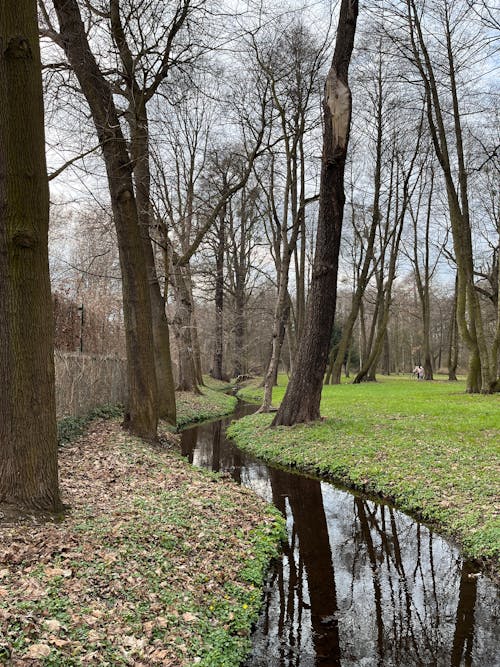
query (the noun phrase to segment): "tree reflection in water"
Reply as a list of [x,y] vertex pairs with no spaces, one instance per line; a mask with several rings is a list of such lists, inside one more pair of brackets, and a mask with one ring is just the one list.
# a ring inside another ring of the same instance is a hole
[[224,423],[216,422],[183,433],[183,454],[197,465],[230,472],[236,480],[250,487],[278,507],[287,520],[288,536],[281,560],[270,574],[264,594],[263,609],[253,639],[253,652],[246,667],[442,667],[500,667],[500,648],[497,636],[499,610],[497,589],[485,576],[478,576],[471,564],[462,560],[457,549],[422,525],[392,508],[340,490],[320,481],[267,466],[241,453],[224,436]]

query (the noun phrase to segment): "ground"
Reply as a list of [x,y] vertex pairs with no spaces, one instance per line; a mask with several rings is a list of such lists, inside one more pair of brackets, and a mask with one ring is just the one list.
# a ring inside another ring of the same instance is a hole
[[[198,664],[207,667],[237,666],[248,649],[250,629],[260,604],[263,573],[271,557],[275,556],[284,527],[276,512],[244,488],[238,487],[228,478],[192,468],[177,453],[176,436],[164,432],[161,446],[155,448],[121,430],[118,420],[94,421],[85,435],[61,447],[60,472],[63,500],[71,507],[62,522],[42,523],[28,517],[22,522],[0,524],[0,663],[14,666],[59,665],[161,665],[169,667]],[[197,404],[199,397],[185,398],[179,414],[184,424],[184,410]],[[214,403],[211,415],[233,404],[219,398]],[[204,415],[209,406],[203,402]]]
[[[423,519],[460,542],[466,554],[483,562],[495,578],[499,577],[500,535],[500,395],[466,395],[464,382],[449,383],[443,379],[427,382],[395,377],[381,378],[378,382],[324,387],[321,408],[323,421],[289,428],[268,429],[272,415],[252,415],[232,425],[229,430],[239,446],[264,459],[318,474],[346,485],[393,500],[397,506]],[[248,400],[257,400],[262,392],[254,382],[239,394]],[[274,389],[276,405],[284,395],[286,378],[280,376],[280,386]]]

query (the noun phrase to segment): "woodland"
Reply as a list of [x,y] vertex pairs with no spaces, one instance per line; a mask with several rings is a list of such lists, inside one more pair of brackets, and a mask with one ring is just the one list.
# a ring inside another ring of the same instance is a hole
[[499,390],[500,313],[499,300],[500,167],[498,85],[498,4],[492,0],[384,0],[288,3],[133,0],[2,0],[0,15],[0,310],[0,374],[3,378],[0,405],[0,501],[51,512],[62,509],[58,483],[53,349],[126,359],[125,427],[132,435],[156,441],[159,421],[176,426],[176,391],[200,393],[206,374],[218,381],[262,376],[262,412],[269,412],[279,370],[289,374],[288,388],[272,425],[290,425],[319,419],[322,384],[340,384],[342,373],[356,384],[376,380],[377,375],[410,374],[417,363],[423,365],[426,382],[443,371],[451,382],[464,373],[467,394],[492,394]]
[[[499,0],[327,0],[0,0],[0,625],[0,664],[113,664],[220,667],[242,664],[260,607],[266,567],[286,541],[286,516],[225,476],[198,470],[183,459],[181,428],[235,411],[234,389],[259,404],[257,414],[239,419],[228,431],[242,451],[379,496],[457,538],[466,554],[498,576],[498,401],[500,389],[500,245]],[[451,664],[472,656],[474,606],[480,607],[480,575],[469,564],[461,570]],[[474,591],[471,616],[461,612],[466,591]],[[489,641],[473,649],[494,655],[494,631]],[[353,502],[367,529],[364,499]],[[383,649],[381,615],[377,613],[378,649]],[[376,559],[372,548],[370,560],[377,598]],[[316,477],[314,498],[322,493]]]

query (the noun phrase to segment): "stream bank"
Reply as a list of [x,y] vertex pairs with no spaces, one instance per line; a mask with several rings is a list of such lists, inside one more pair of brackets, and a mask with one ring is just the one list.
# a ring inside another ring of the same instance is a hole
[[177,437],[164,433],[163,448],[152,446],[120,429],[119,420],[94,421],[85,434],[60,449],[60,480],[63,499],[71,508],[61,523],[38,523],[34,518],[14,523],[0,522],[0,665],[19,667],[30,665],[77,667],[84,665],[156,665],[164,667],[187,667],[197,663],[203,667],[236,667],[247,653],[250,629],[260,606],[263,577],[269,561],[276,556],[283,531],[283,520],[250,490],[239,487],[227,477],[196,469],[181,459],[177,451]]
[[[231,426],[230,433],[240,447],[265,460],[315,474],[353,488],[392,500],[400,508],[418,517],[459,542],[467,556],[480,562],[496,580],[500,580],[500,509],[498,491],[500,487],[500,396],[479,396],[466,394],[464,382],[413,382],[406,378],[382,378],[378,382],[356,385],[324,386],[321,409],[324,419],[319,422],[269,430],[271,415],[253,415]],[[274,389],[275,400],[278,404],[285,391],[286,381],[281,375],[280,386]],[[261,389],[249,387],[241,395],[257,399]]]
[[[472,563],[462,556],[456,546],[390,505],[339,489],[316,478],[267,465],[237,447],[224,436],[230,418],[186,430],[182,435],[182,452],[193,464],[217,471],[226,471],[239,483],[250,488],[277,507],[286,520],[288,537],[281,558],[271,570],[264,591],[263,608],[253,636],[253,649],[245,667],[418,667],[442,666],[497,667],[500,653],[498,587]],[[235,416],[241,417],[254,411],[257,407],[240,405]]]

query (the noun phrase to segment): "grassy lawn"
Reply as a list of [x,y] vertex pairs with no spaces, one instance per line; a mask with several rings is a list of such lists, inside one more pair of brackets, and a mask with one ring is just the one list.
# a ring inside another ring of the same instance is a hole
[[[0,664],[71,666],[90,665],[157,665],[165,667],[185,667],[196,664],[206,667],[237,667],[248,650],[251,628],[260,607],[262,582],[268,562],[275,555],[284,532],[283,520],[276,510],[226,477],[191,467],[177,452],[177,436],[163,432],[163,446],[152,447],[120,429],[118,418],[92,422],[84,435],[64,445],[60,451],[60,477],[63,500],[71,509],[60,523],[40,523],[29,516],[17,522],[0,521]],[[204,413],[228,412],[234,401],[220,403],[222,395],[209,390],[201,397],[182,397],[179,413],[181,420],[197,416],[193,407],[199,404]]]
[[[437,524],[441,531],[457,538],[469,556],[486,560],[499,573],[500,537],[499,499],[500,479],[500,396],[466,395],[463,382],[451,383],[444,381],[420,382],[406,378],[380,378],[380,382],[355,385],[325,386],[320,407],[325,421],[288,428],[269,429],[270,415],[252,415],[232,425],[230,431],[239,446],[265,459],[319,474],[347,485],[393,499],[398,507],[416,514],[428,522]],[[255,400],[263,391],[251,385],[241,392],[241,397]],[[284,395],[286,379],[280,376],[280,386],[274,389],[274,400],[277,405]]]

